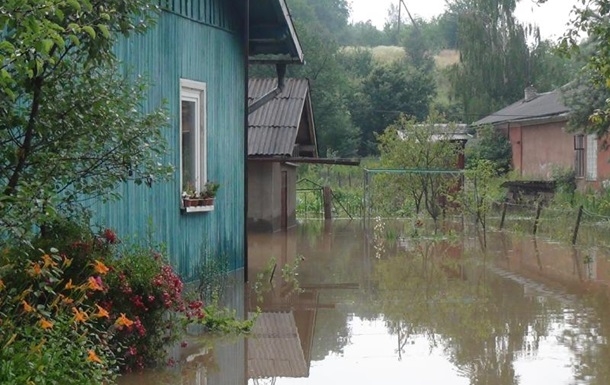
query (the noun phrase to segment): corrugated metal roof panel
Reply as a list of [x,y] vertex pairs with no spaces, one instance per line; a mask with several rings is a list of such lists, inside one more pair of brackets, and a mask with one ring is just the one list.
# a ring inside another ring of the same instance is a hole
[[[303,111],[309,87],[308,79],[294,79],[290,78],[285,80],[285,85],[282,93],[256,111],[249,115],[248,148],[248,155],[267,156],[291,156],[295,144],[299,125]],[[249,79],[248,96],[249,104],[277,87],[277,78],[265,78],[263,79]]]
[[248,340],[248,378],[285,377],[307,377],[308,371],[296,325],[292,312],[263,312],[258,315]]
[[531,119],[535,119],[554,116],[569,113],[569,108],[563,102],[560,89],[550,92],[538,94],[538,96],[532,100],[526,102],[523,99],[485,117],[473,123],[473,125],[494,124],[515,121],[526,121]]

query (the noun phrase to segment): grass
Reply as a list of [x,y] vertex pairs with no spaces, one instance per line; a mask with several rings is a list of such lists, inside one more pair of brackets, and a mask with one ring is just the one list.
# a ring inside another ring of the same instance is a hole
[[[399,60],[404,59],[406,54],[402,46],[378,46],[370,48],[371,47],[355,47],[349,46],[342,48],[346,51],[354,50],[357,48],[370,50],[372,52],[374,60],[378,63],[390,63]],[[455,50],[449,50],[442,50],[435,55],[434,58],[437,68],[441,69],[457,63],[459,62],[459,51]]]

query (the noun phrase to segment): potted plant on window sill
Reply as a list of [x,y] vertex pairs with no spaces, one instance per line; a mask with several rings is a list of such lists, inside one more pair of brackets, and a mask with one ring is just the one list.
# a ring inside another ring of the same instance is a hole
[[188,183],[184,188],[184,189],[182,193],[182,203],[183,207],[187,208],[188,207],[194,207],[199,206],[199,199],[195,190],[192,184]]
[[215,197],[220,186],[218,183],[214,182],[208,181],[204,186],[200,194],[200,197],[203,201],[203,205],[206,206],[213,206],[214,204]]

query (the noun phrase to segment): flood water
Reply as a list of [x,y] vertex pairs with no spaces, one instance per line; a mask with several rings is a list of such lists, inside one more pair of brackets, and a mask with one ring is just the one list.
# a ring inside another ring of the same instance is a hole
[[237,277],[225,298],[242,315],[259,312],[254,329],[249,338],[196,342],[175,352],[179,365],[169,370],[122,377],[121,385],[150,384],[211,385],[223,384],[332,385],[340,384],[537,385],[610,384],[610,308],[607,293],[610,276],[609,252],[593,246],[574,248],[542,239],[508,233],[487,233],[487,252],[482,252],[481,238],[457,226],[444,232],[444,236],[427,234],[410,223],[378,220],[365,227],[360,221],[308,221],[287,233],[249,236],[248,288]]

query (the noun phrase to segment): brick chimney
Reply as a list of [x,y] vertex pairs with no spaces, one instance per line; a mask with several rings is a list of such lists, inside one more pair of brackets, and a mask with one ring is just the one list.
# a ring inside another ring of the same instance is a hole
[[534,99],[538,96],[536,89],[532,86],[529,86],[524,89],[524,102],[528,102]]

